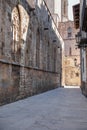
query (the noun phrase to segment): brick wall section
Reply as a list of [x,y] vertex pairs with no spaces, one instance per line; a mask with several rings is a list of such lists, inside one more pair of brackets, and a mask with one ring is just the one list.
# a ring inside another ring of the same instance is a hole
[[[0,3],[0,105],[8,103],[39,93],[55,88],[59,86],[60,86],[61,64],[60,55],[61,57],[61,51],[59,50],[60,42],[59,38],[56,35],[54,30],[53,29],[51,24],[51,20],[47,22],[48,18],[48,14],[46,9],[45,8],[42,4],[40,9],[37,5],[35,10],[33,12],[29,4],[26,0],[20,0],[20,3],[18,3],[18,0],[12,1],[14,0],[1,0]],[[53,43],[54,37],[58,38],[58,42],[55,44]],[[45,29],[47,26],[44,24],[47,23],[49,29]],[[37,43],[39,47],[35,47]],[[56,50],[56,53],[53,51]]]

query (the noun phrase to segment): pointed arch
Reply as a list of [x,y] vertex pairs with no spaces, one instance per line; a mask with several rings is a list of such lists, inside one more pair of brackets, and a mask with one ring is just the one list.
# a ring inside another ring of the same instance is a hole
[[12,15],[12,26],[13,36],[12,51],[12,59],[15,61],[19,61],[20,63],[21,59],[24,59],[25,57],[26,42],[28,30],[29,24],[29,16],[26,10],[22,5],[19,4],[13,8]]
[[13,37],[13,42],[12,49],[13,53],[16,53],[17,52],[19,48],[20,34],[21,30],[19,29],[21,29],[20,22],[20,16],[19,12],[18,7],[14,7],[13,11],[12,12],[12,23]]

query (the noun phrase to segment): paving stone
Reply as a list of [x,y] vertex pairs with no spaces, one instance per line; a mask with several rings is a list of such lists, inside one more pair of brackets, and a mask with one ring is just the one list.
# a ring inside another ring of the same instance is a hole
[[50,91],[39,95],[35,96],[10,104],[0,107],[0,130],[87,130],[87,100],[81,93],[81,92],[80,88],[72,88],[68,87],[70,88],[61,88]]

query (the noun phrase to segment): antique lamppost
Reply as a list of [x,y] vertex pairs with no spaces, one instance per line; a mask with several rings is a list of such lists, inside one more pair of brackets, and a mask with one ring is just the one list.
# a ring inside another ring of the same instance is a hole
[[76,43],[80,44],[81,40],[81,33],[79,31],[76,35]]

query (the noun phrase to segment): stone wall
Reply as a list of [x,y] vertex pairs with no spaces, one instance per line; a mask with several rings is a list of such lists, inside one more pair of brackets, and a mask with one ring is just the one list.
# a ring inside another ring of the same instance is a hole
[[[80,79],[81,81],[80,77],[81,79],[80,72],[80,63],[79,56],[68,56],[66,57],[65,58],[65,84],[68,86],[80,86],[81,82]],[[75,59],[77,59],[77,61],[75,64]]]
[[[0,3],[0,105],[15,101],[20,99],[26,97],[39,93],[55,88],[61,85],[61,66],[62,62],[60,57],[61,57],[62,44],[60,40],[60,36],[57,29],[55,24],[53,22],[51,14],[48,11],[46,6],[44,2],[38,4],[40,4],[41,5],[36,4],[32,7],[30,3],[30,1],[24,0],[19,0],[21,1],[15,0],[16,1],[10,0],[1,0]],[[55,31],[56,28],[56,33]]]
[[0,101],[0,105],[3,104],[15,101],[20,99],[23,98],[34,95],[35,94],[36,94],[47,91],[48,90],[54,89],[55,88],[59,85],[61,84],[58,84],[60,79],[58,74],[57,73],[53,73],[49,72],[36,69],[33,69],[28,67],[24,67],[18,66],[14,64],[13,65],[11,64],[0,63],[0,98],[1,96]]

